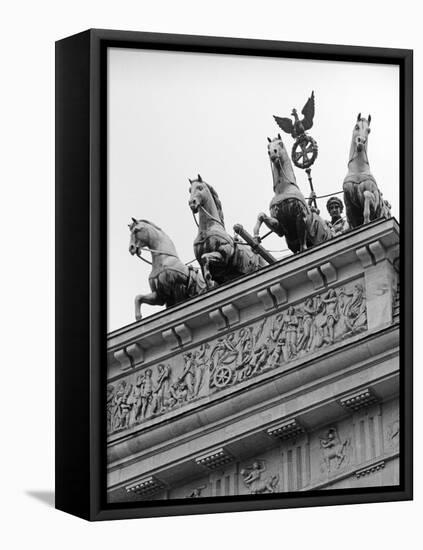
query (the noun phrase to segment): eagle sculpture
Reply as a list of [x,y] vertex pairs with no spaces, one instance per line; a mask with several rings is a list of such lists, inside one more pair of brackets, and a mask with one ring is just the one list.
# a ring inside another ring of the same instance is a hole
[[291,119],[275,116],[274,118],[279,127],[285,132],[291,135],[295,139],[303,134],[313,126],[313,120],[315,112],[315,108],[314,91],[312,91],[311,95],[304,106],[301,112],[304,116],[303,120],[299,120],[297,110],[294,108],[291,113],[294,118],[294,123]]

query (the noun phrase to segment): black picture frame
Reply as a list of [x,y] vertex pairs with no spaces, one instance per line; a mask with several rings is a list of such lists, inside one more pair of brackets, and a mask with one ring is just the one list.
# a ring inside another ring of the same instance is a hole
[[[412,344],[413,292],[412,288],[413,212],[413,54],[412,50],[286,42],[92,29],[59,41],[56,45],[56,393],[56,508],[88,520],[99,520],[283,508],[407,500],[412,499],[412,407]],[[132,48],[334,61],[388,64],[398,65],[400,72],[400,185],[401,244],[400,249],[401,307],[400,319],[401,333],[400,415],[401,429],[400,486],[352,490],[311,491],[306,493],[276,494],[235,497],[204,498],[199,501],[174,500],[129,504],[107,504],[105,492],[106,461],[105,388],[107,250],[106,246],[107,170],[106,52],[109,47]]]

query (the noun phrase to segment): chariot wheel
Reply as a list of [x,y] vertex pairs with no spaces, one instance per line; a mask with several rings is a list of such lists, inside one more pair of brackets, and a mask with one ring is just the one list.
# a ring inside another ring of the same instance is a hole
[[292,150],[292,155],[291,155],[293,163],[299,168],[304,169],[309,168],[315,161],[317,157],[318,152],[318,148],[317,143],[311,136],[306,135],[302,135],[295,141]]
[[229,367],[225,366],[222,366],[217,368],[216,372],[214,373],[213,380],[215,386],[220,388],[224,387],[229,384],[232,378],[232,371]]

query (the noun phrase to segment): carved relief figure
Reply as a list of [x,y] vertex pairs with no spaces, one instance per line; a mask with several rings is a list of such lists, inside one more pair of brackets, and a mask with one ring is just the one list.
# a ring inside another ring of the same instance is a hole
[[201,496],[202,491],[208,486],[206,485],[202,485],[202,486],[194,488],[186,497],[187,498],[200,498]]
[[346,458],[346,448],[350,442],[347,439],[341,442],[336,428],[333,427],[328,430],[323,438],[320,438],[320,446],[322,450],[324,463],[328,472],[330,473],[332,461],[335,461],[336,470],[340,468]]
[[208,364],[208,360],[207,353],[210,347],[208,343],[203,343],[200,347],[195,354],[195,380],[193,393],[193,397],[197,397],[201,389],[202,389]]
[[108,385],[107,390],[107,430],[110,431],[113,429],[113,416],[115,407],[115,403],[114,386],[112,385]]
[[132,408],[130,417],[129,422],[131,426],[141,417],[142,403],[142,389],[144,381],[144,376],[138,375],[136,379],[134,387],[132,393]]
[[196,399],[229,386],[245,381],[324,347],[332,345],[365,329],[367,324],[366,301],[362,282],[352,282],[337,289],[331,288],[321,295],[309,297],[299,304],[289,306],[284,310],[262,319],[256,323],[225,335],[212,342],[204,344],[174,357],[172,365],[162,363],[149,367],[135,375],[127,377],[107,390],[107,420],[109,432],[125,429],[158,415],[163,414]]
[[134,383],[128,385],[127,380],[121,381],[115,390],[113,386],[109,386],[107,398],[108,431],[112,432],[130,427],[157,415],[162,414],[175,407],[197,397],[203,385],[208,365],[208,359],[205,354],[210,346],[206,343],[197,350],[184,354],[185,364],[179,377],[172,379],[172,370],[170,365],[161,363],[151,368],[147,368],[143,373],[137,374]]
[[239,333],[239,338],[237,346],[238,352],[236,368],[238,369],[243,367],[247,363],[249,362],[252,356],[253,351],[254,341],[252,333],[252,327],[241,329]]
[[315,296],[316,309],[316,313],[314,319],[314,336],[312,344],[312,349],[320,348],[323,344],[327,343],[326,338],[326,325],[327,321],[326,312],[326,306],[322,299],[320,295]]
[[299,322],[298,317],[295,312],[295,307],[290,306],[287,311],[282,318],[282,336],[285,341],[286,346],[287,350],[288,360],[296,356],[297,352],[297,340],[298,328]]
[[185,362],[185,366],[183,371],[181,375],[178,380],[181,383],[185,382],[188,389],[189,395],[192,396],[194,392],[195,376],[195,360],[192,352],[188,352],[183,355]]
[[127,384],[126,381],[122,381],[117,391],[115,403],[116,403],[115,416],[115,425],[114,423],[116,429],[127,428],[129,425],[129,417],[132,406],[132,403],[130,398],[132,391],[132,384]]
[[314,334],[314,318],[317,312],[314,298],[308,298],[305,302],[302,311],[303,316],[302,329],[302,334],[298,341],[297,348],[306,351],[310,349],[313,340]]
[[269,354],[269,348],[271,341],[270,337],[264,342],[255,348],[253,352],[252,357],[249,363],[250,370],[251,374],[260,371],[265,365],[267,361]]
[[388,443],[393,449],[397,449],[399,447],[400,429],[400,425],[399,420],[395,420],[389,427],[387,431],[387,435]]
[[211,375],[210,386],[219,388],[228,385],[232,380],[241,381],[250,376],[254,373],[259,372],[266,363],[267,358],[270,352],[270,340],[268,337],[267,341],[260,341],[267,319],[263,319],[259,326],[254,330],[250,327],[246,329],[241,329],[238,334],[235,332],[228,335],[224,338],[219,338],[215,346],[210,354],[210,371]]
[[219,338],[215,347],[211,354],[211,358],[213,366],[213,371],[217,364],[230,364],[237,359],[239,352],[236,346],[235,333],[231,333],[224,338]]
[[276,492],[279,481],[279,475],[276,475],[264,477],[263,475],[266,470],[264,461],[257,460],[250,467],[243,469],[240,472],[243,479],[244,483],[249,490],[251,494],[272,493]]
[[153,395],[153,381],[151,377],[152,373],[152,369],[146,369],[142,386],[141,387],[141,418],[143,419],[147,417],[147,415],[150,411],[150,407]]
[[344,290],[343,291],[345,295],[351,298],[346,305],[344,310],[345,322],[348,331],[347,335],[362,330],[367,322],[366,305],[365,303],[363,286],[359,283],[354,285],[352,294]]
[[175,382],[170,385],[169,391],[164,400],[164,406],[166,410],[170,410],[178,404],[182,403],[184,399],[183,400],[182,393],[183,395],[181,383]]
[[269,360],[269,368],[272,369],[279,365],[284,359],[284,353],[285,341],[281,338],[279,338]]
[[[192,352],[188,352],[183,355],[185,362],[185,366],[181,376],[178,379],[179,383],[185,383],[188,391],[189,398],[197,397],[202,386],[208,361],[206,355],[210,345],[206,343],[201,345],[199,349]],[[231,339],[227,339],[220,349],[222,352],[222,357],[227,354],[235,352]]]
[[114,396],[113,406],[112,421],[112,429],[115,430],[119,428],[121,423],[121,416],[120,405],[124,397],[126,389],[127,383],[125,379],[119,383]]
[[154,405],[152,406],[153,412],[163,412],[165,409],[165,400],[169,390],[170,372],[170,368],[168,365],[160,364],[157,366],[158,372],[158,377],[154,391],[153,397]]
[[339,321],[338,302],[338,298],[334,289],[330,289],[322,299],[322,303],[325,304],[327,339],[328,343],[332,344],[335,339],[335,324]]

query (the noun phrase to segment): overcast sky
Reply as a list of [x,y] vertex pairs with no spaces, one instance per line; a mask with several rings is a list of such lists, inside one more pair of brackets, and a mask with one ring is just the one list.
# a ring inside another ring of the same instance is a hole
[[[197,232],[188,203],[188,177],[194,178],[198,173],[217,190],[223,205],[226,227],[232,233],[233,223],[242,223],[251,233],[259,211],[267,212],[272,195],[272,178],[267,152],[267,136],[274,137],[280,132],[271,115],[288,116],[294,106],[300,111],[313,89],[316,97],[316,111],[313,128],[308,132],[318,141],[319,153],[311,172],[317,195],[340,191],[346,171],[353,127],[358,113],[372,116],[368,153],[371,169],[384,195],[392,204],[394,217],[399,215],[399,72],[397,67],[369,64],[290,60],[271,58],[151,51],[111,48],[109,52],[108,71],[108,331],[135,321],[133,299],[136,294],[150,292],[148,281],[150,267],[128,253],[130,217],[149,219],[161,227],[174,241],[181,260],[188,262],[194,258],[193,241]],[[272,236],[263,242],[270,251],[286,249],[285,240]],[[295,168],[297,182],[306,197],[310,192],[305,171]],[[142,305],[143,316],[154,314],[159,308]],[[290,150],[294,139],[283,133],[284,145]],[[318,204],[322,215],[328,218],[323,198]],[[282,252],[274,254],[280,258],[288,253]]]

